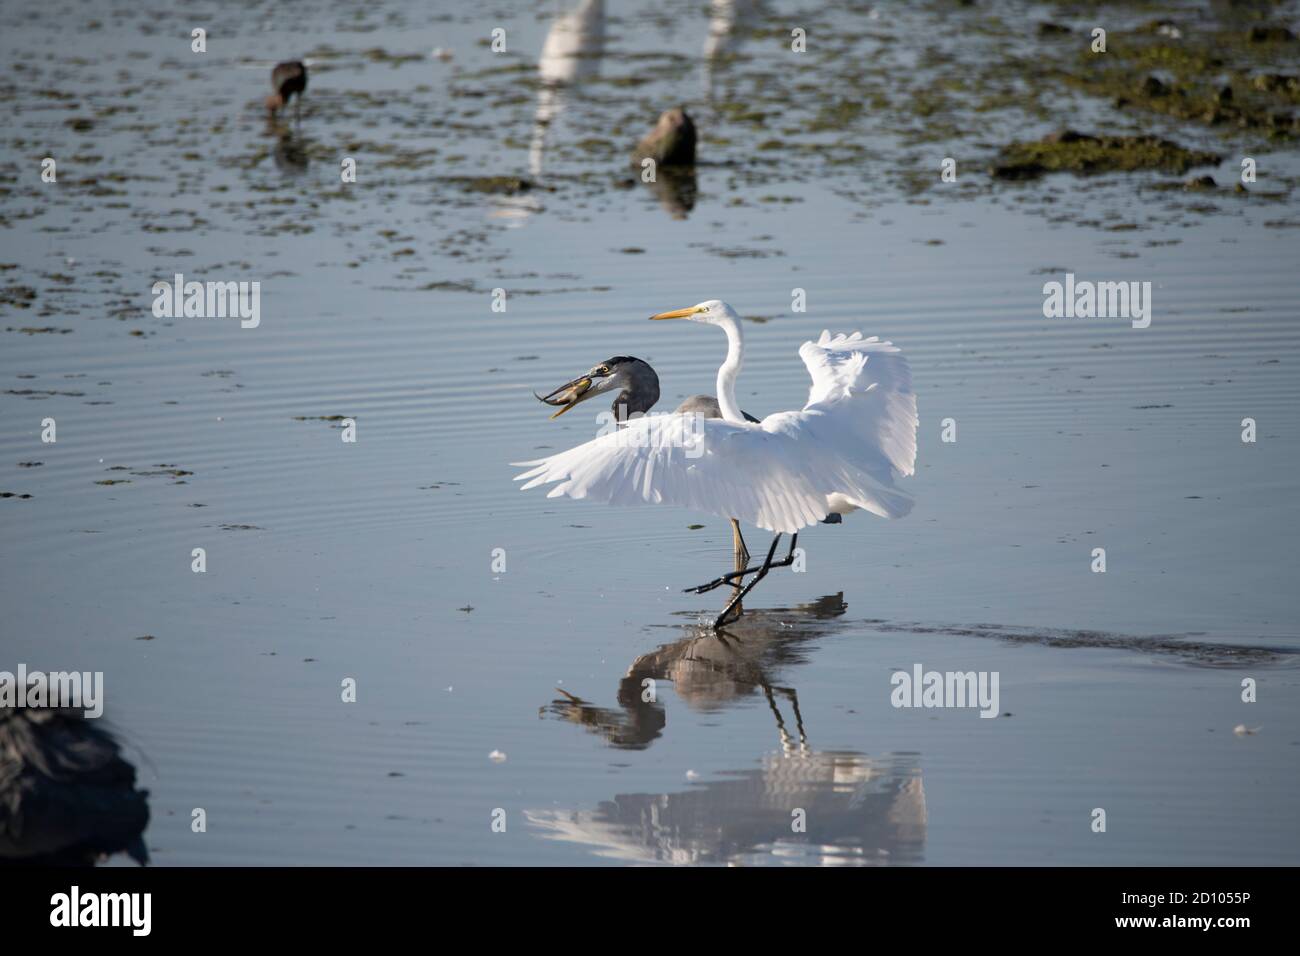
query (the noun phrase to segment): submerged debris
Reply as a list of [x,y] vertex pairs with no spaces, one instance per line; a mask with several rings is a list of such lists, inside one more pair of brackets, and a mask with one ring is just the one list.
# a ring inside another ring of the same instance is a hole
[[459,176],[445,177],[445,181],[458,185],[467,191],[479,193],[513,195],[528,192],[538,187],[536,183],[524,177],[504,175],[493,175],[491,176]]

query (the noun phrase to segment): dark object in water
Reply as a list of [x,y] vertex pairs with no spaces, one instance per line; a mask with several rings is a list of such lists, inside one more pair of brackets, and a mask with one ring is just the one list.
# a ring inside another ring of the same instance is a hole
[[655,126],[637,145],[632,158],[634,164],[640,165],[645,158],[653,159],[657,166],[671,166],[694,165],[696,155],[696,132],[694,123],[684,109],[679,107],[664,111]]
[[1248,41],[1252,43],[1287,43],[1295,41],[1296,37],[1292,31],[1283,25],[1275,24],[1262,24],[1251,27],[1247,35]]
[[1011,143],[1003,147],[989,171],[996,178],[1013,180],[1033,178],[1051,172],[1097,173],[1160,170],[1181,174],[1196,166],[1217,164],[1221,158],[1217,154],[1184,148],[1176,143],[1150,135],[1092,135],[1066,129],[1051,133],[1036,141]]
[[1154,76],[1147,76],[1144,80],[1142,86],[1142,91],[1145,95],[1153,97],[1169,95],[1170,91],[1169,86]]
[[93,865],[98,859],[123,851],[143,866],[149,860],[142,836],[149,819],[147,791],[135,789],[135,768],[122,758],[115,738],[76,710],[0,707],[0,865]]
[[661,207],[674,219],[685,219],[694,207],[699,189],[694,165],[678,166],[668,166],[658,170],[654,181],[645,184],[655,195]]
[[286,106],[293,95],[297,94],[299,98],[298,107],[307,85],[307,69],[301,61],[285,61],[276,65],[272,71],[271,82],[274,93],[267,97],[266,104],[269,113],[273,115]]
[[288,126],[282,126],[273,153],[273,158],[276,166],[284,172],[298,174],[306,171],[311,163],[306,143],[301,136],[295,135]]

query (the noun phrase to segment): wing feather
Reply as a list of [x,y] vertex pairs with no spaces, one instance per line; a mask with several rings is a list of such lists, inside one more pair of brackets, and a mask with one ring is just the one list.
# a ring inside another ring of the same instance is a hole
[[898,518],[911,510],[911,498],[894,486],[895,476],[912,474],[915,466],[917,416],[909,369],[899,349],[878,339],[823,333],[818,342],[806,342],[799,351],[813,381],[808,402],[803,411],[775,413],[758,423],[736,423],[679,413],[645,416],[586,443],[545,458],[516,464],[527,469],[516,477],[524,490],[553,483],[547,497],[588,498],[614,504],[667,504],[737,519],[774,532],[794,532],[829,515],[832,494],[879,515]]
[[859,438],[857,451],[878,451],[899,475],[908,476],[914,474],[916,454],[917,407],[909,367],[900,350],[890,342],[875,337],[863,338],[860,333],[833,335],[824,330],[818,342],[806,342],[799,351],[813,381],[805,411],[819,409],[827,412],[830,421]]

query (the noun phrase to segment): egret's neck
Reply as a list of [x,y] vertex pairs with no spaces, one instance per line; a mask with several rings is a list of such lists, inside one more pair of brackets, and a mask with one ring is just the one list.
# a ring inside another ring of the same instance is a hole
[[717,324],[726,334],[728,341],[728,350],[726,359],[719,369],[717,377],[717,396],[723,419],[730,422],[744,423],[746,419],[740,409],[735,397],[735,386],[743,361],[743,343],[740,328],[733,318],[725,315]]

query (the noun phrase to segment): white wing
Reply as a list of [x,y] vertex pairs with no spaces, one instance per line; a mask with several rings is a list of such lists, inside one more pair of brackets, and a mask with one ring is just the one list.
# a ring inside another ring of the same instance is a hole
[[814,380],[809,402],[803,411],[776,413],[757,423],[734,423],[691,415],[651,415],[572,449],[539,460],[517,464],[530,469],[516,477],[526,489],[556,482],[548,497],[591,498],[611,504],[664,503],[737,519],[774,532],[792,532],[821,520],[831,512],[831,496],[885,517],[899,517],[911,510],[912,500],[893,486],[894,473],[911,474],[914,466],[916,413],[906,361],[890,342],[824,334],[818,343],[806,342],[799,351]]
[[[889,466],[901,476],[914,474],[916,454],[917,407],[908,364],[897,347],[876,337],[864,338],[857,332],[833,336],[824,330],[818,342],[807,342],[798,350],[813,380],[805,411],[822,410],[842,433],[839,442],[846,454],[870,453],[883,455]],[[845,441],[851,434],[858,442]]]

